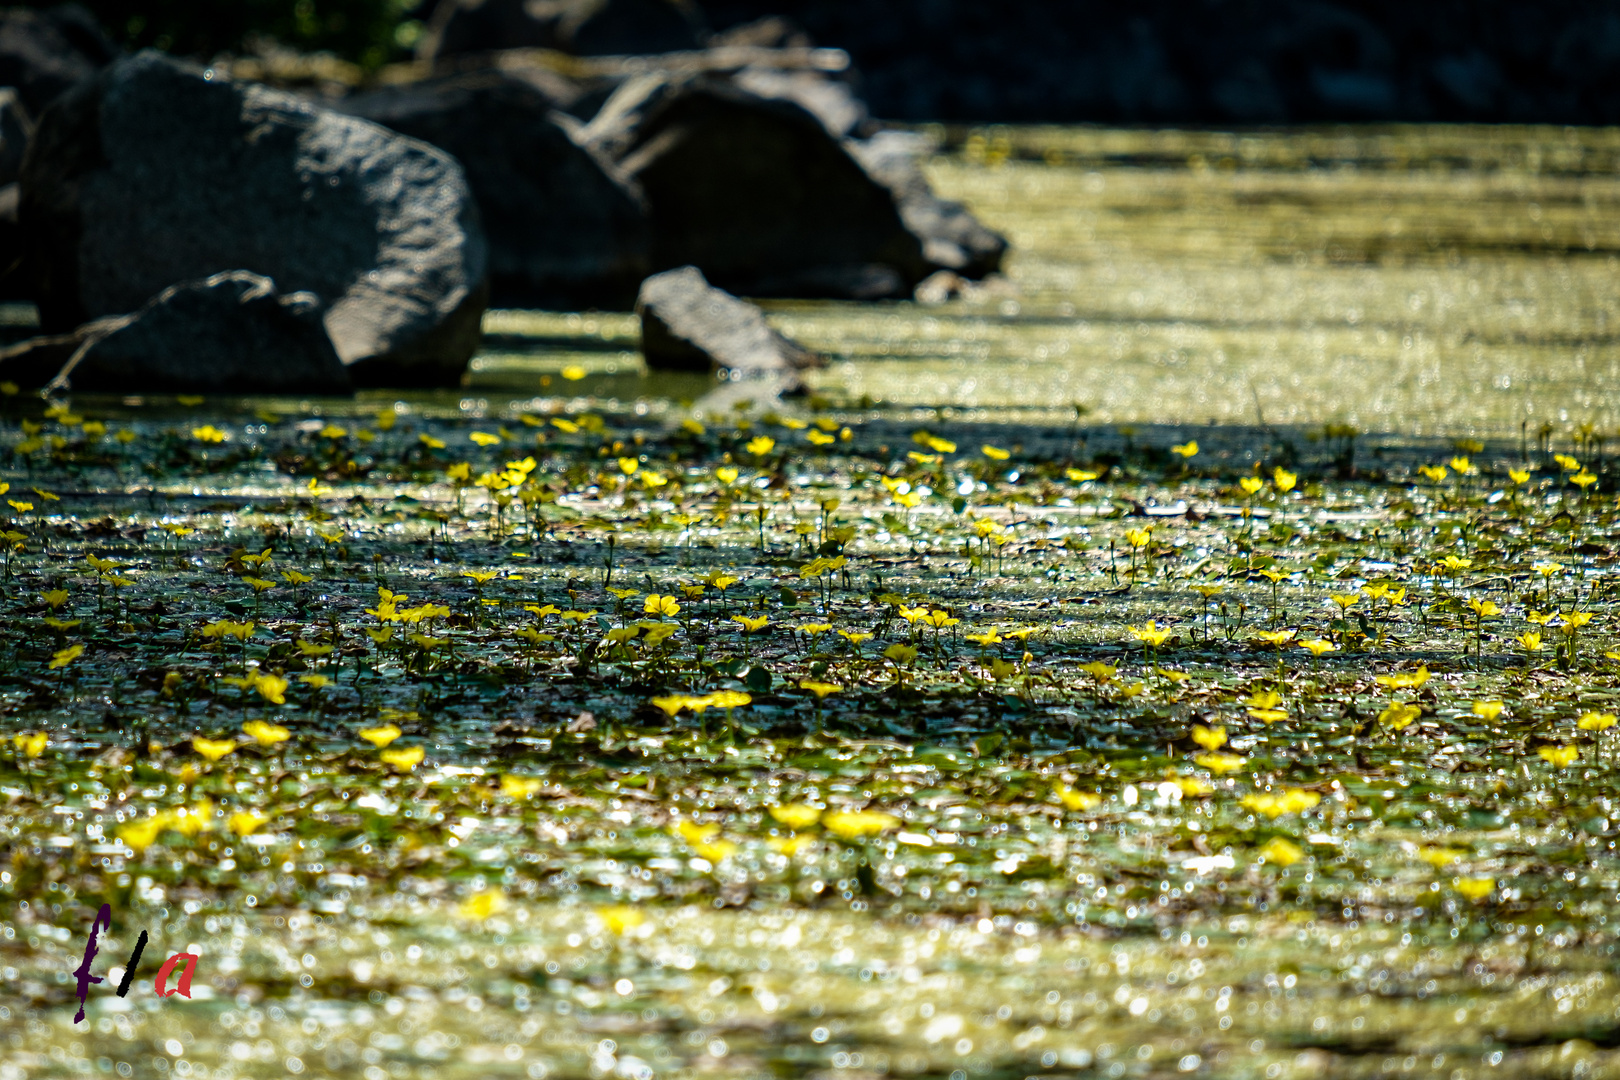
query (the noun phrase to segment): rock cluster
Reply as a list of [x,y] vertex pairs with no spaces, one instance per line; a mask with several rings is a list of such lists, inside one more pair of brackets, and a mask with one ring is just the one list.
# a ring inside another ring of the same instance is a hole
[[[34,301],[46,336],[0,354],[0,377],[34,388],[340,393],[364,386],[454,386],[465,375],[486,306],[640,308],[649,329],[649,363],[691,363],[672,342],[686,340],[726,373],[765,369],[737,353],[742,331],[775,350],[781,387],[792,389],[804,353],[769,332],[757,310],[723,291],[754,297],[905,298],[937,272],[980,278],[997,270],[1007,244],[959,205],[936,198],[918,167],[915,139],[878,129],[855,93],[846,55],[815,47],[787,22],[772,19],[714,36],[687,0],[440,0],[415,75],[332,100],[294,94],[152,52],[119,57],[80,9],[0,10],[0,124],[0,297]],[[658,320],[680,292],[707,299],[682,309],[680,330]],[[705,334],[691,320],[706,311],[721,320]]]

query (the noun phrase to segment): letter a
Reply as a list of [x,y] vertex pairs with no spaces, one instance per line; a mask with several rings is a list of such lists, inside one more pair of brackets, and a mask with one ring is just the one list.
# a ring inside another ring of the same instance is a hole
[[85,1019],[85,1004],[90,985],[103,982],[100,977],[93,976],[90,972],[90,965],[98,950],[97,942],[100,929],[111,929],[111,905],[103,904],[93,921],[82,962],[76,971],[77,983],[77,995],[81,1004],[74,1018],[74,1024]]
[[[154,991],[160,997],[167,997],[177,993],[190,1000],[190,986],[199,958],[197,954],[182,952],[173,955],[161,966],[154,981]],[[176,988],[172,990],[167,989],[167,981],[177,964],[184,964],[180,973]]]

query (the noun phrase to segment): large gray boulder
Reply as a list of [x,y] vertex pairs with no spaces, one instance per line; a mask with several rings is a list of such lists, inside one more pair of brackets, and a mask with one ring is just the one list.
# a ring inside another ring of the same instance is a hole
[[142,393],[162,392],[347,394],[353,390],[348,373],[327,336],[316,297],[307,293],[281,294],[272,280],[242,270],[170,287],[132,314],[91,321],[71,334],[34,339],[0,353],[0,376],[23,386],[87,392]]
[[272,278],[284,292],[313,293],[332,344],[356,385],[440,385],[458,382],[476,345],[487,296],[487,249],[474,200],[459,165],[445,152],[361,119],[332,112],[295,97],[146,52],[116,64],[62,97],[41,117],[22,170],[20,211],[26,266],[36,288],[42,324],[48,332],[64,332],[92,319],[133,312],[170,285],[241,269]]
[[380,90],[348,99],[340,108],[446,150],[460,162],[479,206],[488,237],[492,301],[502,307],[627,308],[649,268],[650,232],[645,207],[638,193],[604,157],[576,143],[569,130],[570,120],[532,83],[495,69]]
[[689,0],[441,0],[429,19],[429,30],[418,53],[427,59],[516,48],[545,48],[583,56],[663,53],[698,48],[703,27],[699,9]]
[[581,138],[612,156],[643,191],[653,219],[653,267],[698,266],[715,285],[745,295],[871,299],[909,296],[914,286],[935,269],[924,256],[922,242],[906,228],[892,192],[868,173],[818,117],[793,100],[761,97],[720,78],[647,78],[627,81],[584,130]]
[[707,373],[724,371],[730,380],[785,376],[820,363],[818,355],[771,329],[759,308],[709,284],[700,270],[690,266],[654,275],[642,283],[636,307],[641,320],[642,352],[650,368]]

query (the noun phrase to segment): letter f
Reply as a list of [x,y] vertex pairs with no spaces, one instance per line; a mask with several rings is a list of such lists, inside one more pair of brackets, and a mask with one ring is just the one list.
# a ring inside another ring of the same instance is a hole
[[74,1019],[75,1024],[85,1019],[85,1005],[90,985],[102,982],[101,978],[92,975],[90,971],[91,962],[98,952],[97,942],[100,929],[111,927],[111,908],[109,904],[103,904],[93,921],[82,962],[76,972],[77,980],[77,995],[80,1002],[80,1007]]

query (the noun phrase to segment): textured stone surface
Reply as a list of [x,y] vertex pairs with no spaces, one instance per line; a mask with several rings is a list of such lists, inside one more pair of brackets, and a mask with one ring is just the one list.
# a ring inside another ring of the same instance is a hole
[[46,331],[63,331],[98,317],[132,312],[168,286],[242,268],[271,278],[285,291],[314,293],[333,346],[359,385],[436,385],[458,382],[476,345],[487,294],[487,249],[477,210],[459,165],[445,152],[366,121],[319,108],[290,94],[238,83],[148,52],[115,65],[58,100],[41,118],[22,171],[20,216],[26,258]]
[[923,256],[922,243],[906,229],[891,191],[871,177],[815,115],[792,101],[762,98],[719,78],[665,79],[652,76],[625,84],[586,128],[582,137],[612,154],[645,194],[653,219],[653,266],[662,269],[693,264],[718,286],[745,295],[857,298],[904,296],[933,269]]
[[347,100],[341,108],[448,151],[460,161],[479,206],[489,241],[492,302],[506,307],[629,307],[649,267],[650,233],[645,206],[639,196],[604,157],[576,143],[552,100],[529,82],[499,71],[490,70],[377,91]]
[[280,294],[272,280],[242,270],[170,287],[132,314],[95,320],[68,335],[36,339],[0,353],[0,376],[24,386],[88,392],[147,393],[155,392],[348,394],[352,383],[322,324],[318,300],[309,293]]
[[699,269],[689,266],[654,275],[643,282],[637,303],[642,329],[642,350],[650,368],[707,372],[721,370],[733,373],[732,378],[749,378],[791,372],[819,363],[815,354],[771,329],[759,308],[709,284]]

